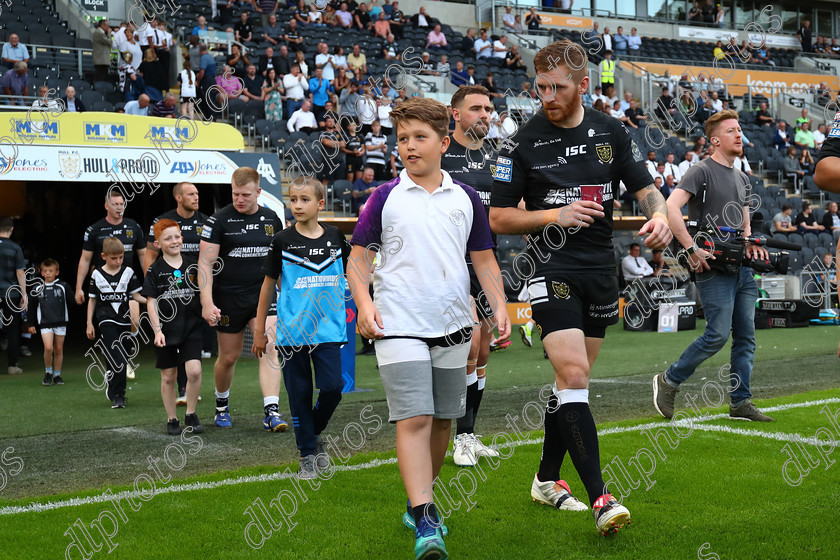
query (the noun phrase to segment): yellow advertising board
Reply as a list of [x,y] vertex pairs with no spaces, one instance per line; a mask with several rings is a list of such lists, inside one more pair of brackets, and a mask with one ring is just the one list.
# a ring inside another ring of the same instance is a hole
[[240,132],[228,124],[189,120],[185,118],[175,119],[100,112],[54,112],[33,110],[28,112],[10,112],[1,114],[3,119],[8,119],[9,126],[4,128],[9,131],[5,144],[14,143],[20,146],[90,146],[103,147],[208,150],[242,150],[245,143]]
[[701,73],[706,73],[712,78],[720,77],[728,86],[731,95],[741,96],[747,94],[747,86],[751,86],[753,94],[761,94],[767,96],[779,93],[772,88],[784,88],[787,92],[795,95],[806,93],[812,86],[816,88],[824,80],[832,91],[838,91],[838,77],[816,74],[779,72],[738,68],[734,69],[724,61],[716,68],[712,66],[710,61],[709,66],[690,66],[671,64],[663,64],[640,62],[633,66],[625,61],[618,65],[625,70],[639,75],[642,69],[657,75],[663,75],[666,70],[670,70],[671,76],[678,78],[684,74],[688,74],[690,81],[695,82]]
[[549,26],[569,28],[587,28],[592,27],[593,20],[590,18],[552,13],[537,13],[540,17],[540,26]]

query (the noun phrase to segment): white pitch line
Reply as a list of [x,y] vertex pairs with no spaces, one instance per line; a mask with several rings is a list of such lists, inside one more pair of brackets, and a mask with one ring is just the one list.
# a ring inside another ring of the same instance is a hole
[[[801,437],[797,434],[780,433],[716,425],[696,425],[700,423],[729,417],[723,413],[692,419],[693,429],[708,432],[716,432],[757,437],[779,441],[794,442],[797,438],[804,444],[815,446],[831,445],[830,442]],[[127,497],[139,497],[141,493],[126,490],[114,495],[100,495],[83,498],[75,498],[58,502],[36,503],[25,506],[8,506],[0,509],[0,516],[24,513],[34,513],[69,507],[109,502]],[[296,475],[288,468],[282,473],[278,473],[239,477],[210,482],[198,482],[187,484],[178,484],[161,488],[155,491],[155,495],[195,491],[258,482],[263,482],[289,479]],[[667,422],[663,421],[631,426],[611,428],[599,431],[599,436],[618,434],[638,431],[651,428],[667,427],[671,425],[688,426],[688,422],[682,421]],[[829,398],[820,400],[786,404],[761,409],[766,412],[772,412],[830,404],[840,403],[840,398]],[[355,465],[338,465],[333,468],[337,472],[366,470],[397,463],[396,458],[382,460],[378,459]],[[498,445],[498,448],[518,447],[543,443],[541,439],[532,438]]]

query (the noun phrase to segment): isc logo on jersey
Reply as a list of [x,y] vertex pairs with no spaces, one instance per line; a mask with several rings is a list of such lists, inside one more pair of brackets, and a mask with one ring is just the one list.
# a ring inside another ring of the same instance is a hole
[[566,149],[565,156],[567,157],[586,154],[586,145],[579,145],[577,146],[568,146]]
[[508,182],[511,182],[512,168],[512,159],[501,156],[497,158],[495,169],[493,173],[493,179]]

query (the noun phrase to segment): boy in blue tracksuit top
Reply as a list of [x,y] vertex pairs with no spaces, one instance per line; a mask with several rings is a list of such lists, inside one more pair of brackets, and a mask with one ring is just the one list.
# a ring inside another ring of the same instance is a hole
[[[317,477],[318,470],[330,467],[320,436],[340,401],[342,386],[340,347],[346,343],[345,279],[344,273],[350,247],[339,228],[318,223],[318,214],[325,206],[323,185],[313,178],[301,177],[290,185],[290,206],[296,221],[295,225],[275,235],[263,266],[265,276],[260,295],[256,324],[263,325],[276,287],[280,292],[277,308],[278,321],[275,343],[279,350],[300,459],[299,477],[309,479]],[[259,358],[265,350],[268,342],[265,332],[256,331],[254,335],[254,352]],[[315,384],[320,391],[317,402],[312,407],[313,387],[310,359],[314,365]]]

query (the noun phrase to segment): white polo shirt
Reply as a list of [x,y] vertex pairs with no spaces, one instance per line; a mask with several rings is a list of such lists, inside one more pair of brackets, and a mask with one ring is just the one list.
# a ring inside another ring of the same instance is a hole
[[385,336],[408,336],[428,338],[446,336],[473,324],[469,295],[470,280],[465,258],[467,251],[493,249],[493,244],[486,211],[478,194],[473,188],[454,180],[444,170],[441,186],[431,194],[411,180],[404,169],[397,178],[379,186],[369,198],[355,228],[351,243],[378,250],[379,261],[374,272],[374,302],[382,318]]

